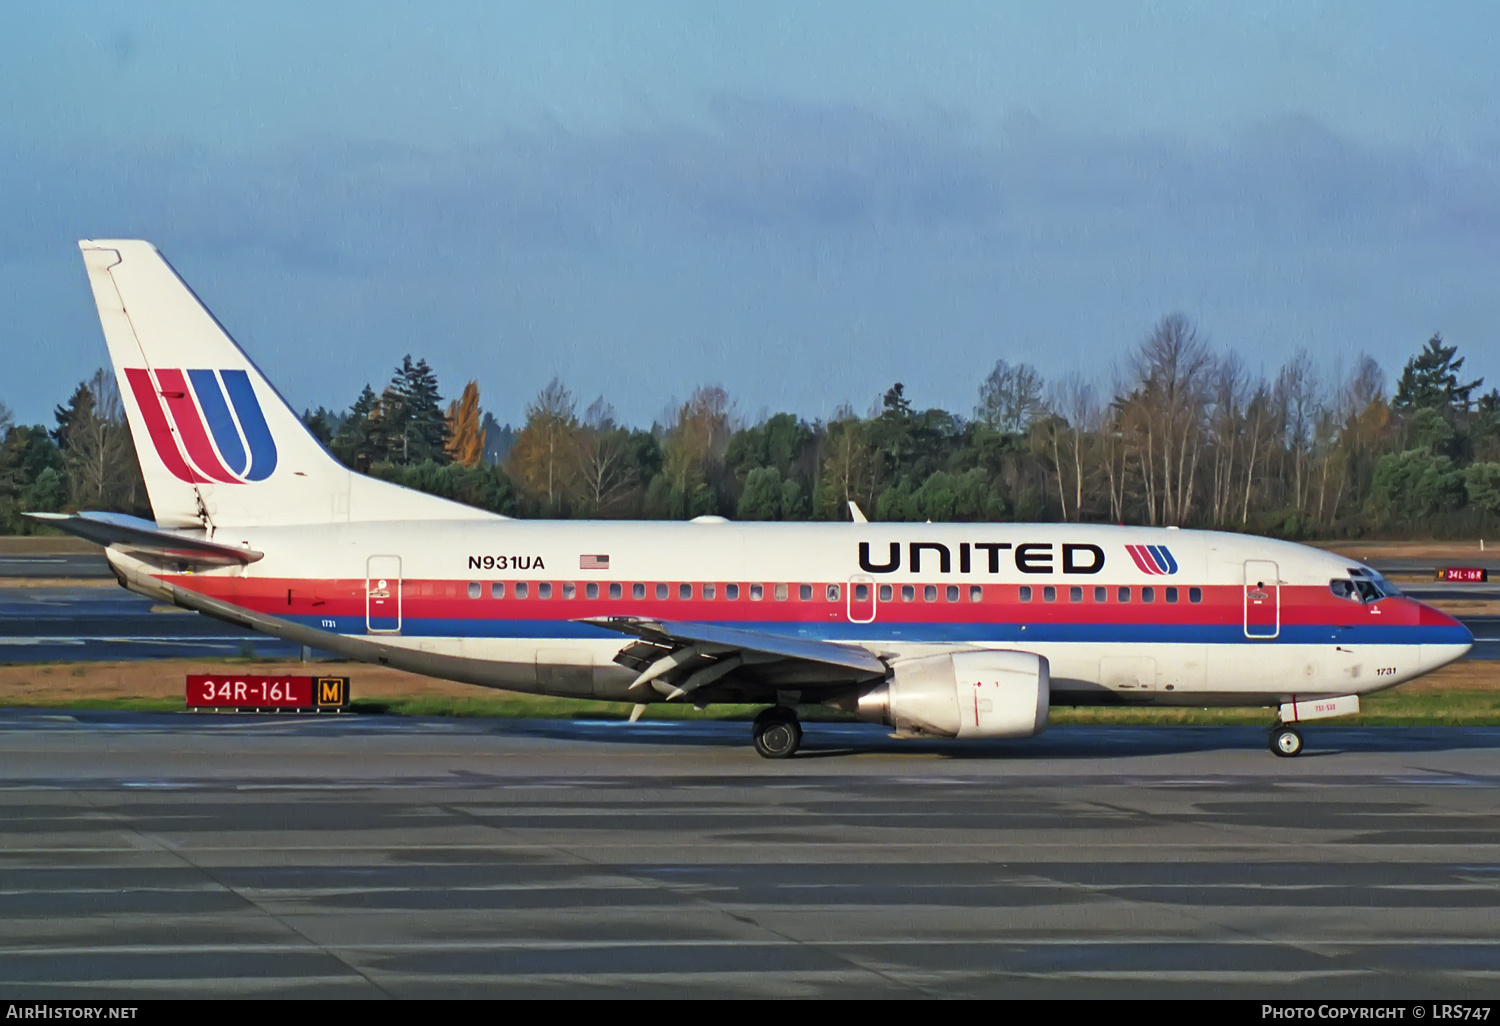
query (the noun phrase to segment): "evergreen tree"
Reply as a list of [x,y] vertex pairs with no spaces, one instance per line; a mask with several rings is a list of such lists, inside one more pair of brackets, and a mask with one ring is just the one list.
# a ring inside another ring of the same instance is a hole
[[76,424],[80,426],[93,418],[95,405],[94,395],[86,382],[80,382],[66,404],[55,406],[54,416],[58,426],[50,434],[61,450],[68,450],[70,429]]
[[407,354],[380,399],[376,439],[382,458],[399,466],[427,461],[445,462],[446,420],[435,374],[424,359],[414,362]]
[[363,472],[368,470],[379,454],[376,443],[376,437],[381,400],[367,383],[360,395],[347,412],[332,439],[331,450],[347,466]]
[[302,419],[303,423],[319,442],[327,448],[331,448],[333,440],[333,430],[326,410],[321,406],[315,411],[305,409]]
[[1483,382],[1482,378],[1463,384],[1459,384],[1459,374],[1465,361],[1463,357],[1456,357],[1457,346],[1444,345],[1439,334],[1434,334],[1419,354],[1406,363],[1391,407],[1402,414],[1421,409],[1433,409],[1450,414],[1468,412],[1473,404],[1472,394]]

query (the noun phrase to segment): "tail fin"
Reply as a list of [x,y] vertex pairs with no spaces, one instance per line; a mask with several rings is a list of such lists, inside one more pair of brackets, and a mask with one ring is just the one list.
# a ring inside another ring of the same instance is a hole
[[490,519],[493,514],[352,473],[327,452],[234,341],[150,243],[137,240],[83,240],[80,244],[156,521],[163,527],[208,527],[331,523],[348,521]]

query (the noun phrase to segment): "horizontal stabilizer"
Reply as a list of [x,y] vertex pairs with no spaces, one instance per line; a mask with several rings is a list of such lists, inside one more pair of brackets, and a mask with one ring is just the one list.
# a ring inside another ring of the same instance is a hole
[[198,566],[244,565],[263,559],[264,553],[245,547],[234,547],[162,530],[154,522],[121,514],[105,513],[60,514],[56,513],[26,513],[29,518],[103,546],[117,548],[136,555]]

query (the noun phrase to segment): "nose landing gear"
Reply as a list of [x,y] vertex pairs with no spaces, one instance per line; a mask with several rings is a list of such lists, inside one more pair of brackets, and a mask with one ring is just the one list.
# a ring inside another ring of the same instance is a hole
[[798,750],[802,736],[802,731],[795,709],[782,706],[772,706],[758,713],[752,725],[752,736],[755,749],[762,757],[773,759],[789,758]]
[[1300,731],[1293,727],[1282,724],[1278,724],[1270,733],[1269,744],[1270,750],[1279,757],[1294,757],[1300,754],[1303,748],[1303,739]]

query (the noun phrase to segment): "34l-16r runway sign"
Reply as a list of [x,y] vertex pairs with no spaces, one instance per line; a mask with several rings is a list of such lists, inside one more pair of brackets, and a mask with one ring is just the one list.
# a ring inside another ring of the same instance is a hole
[[1479,583],[1487,583],[1489,574],[1487,568],[1469,567],[1448,567],[1437,570],[1436,578],[1441,581]]
[[189,709],[273,710],[280,711],[343,711],[350,703],[349,677],[321,677],[297,675],[267,675],[255,674],[223,675],[191,674],[186,677],[186,704]]

